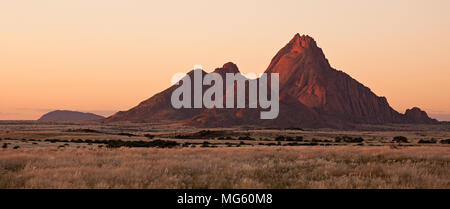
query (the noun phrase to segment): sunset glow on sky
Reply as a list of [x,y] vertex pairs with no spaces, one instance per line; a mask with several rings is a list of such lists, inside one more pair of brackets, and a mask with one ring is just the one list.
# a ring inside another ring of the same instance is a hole
[[323,50],[333,68],[343,71],[368,87],[379,96],[385,96],[392,107],[403,114],[406,108],[417,106],[439,120],[450,120],[450,1],[446,0],[320,1],[281,0],[277,1],[238,0],[218,1],[204,0],[200,1],[90,0],[67,1],[53,0],[15,0],[0,2],[0,120],[33,120],[50,110],[63,109],[90,112],[108,116],[117,111],[129,109],[140,102],[169,87],[173,74],[180,72],[188,72],[196,64],[201,64],[208,73],[230,61],[235,63],[243,73],[260,73],[265,71],[273,56],[297,33],[311,35]]

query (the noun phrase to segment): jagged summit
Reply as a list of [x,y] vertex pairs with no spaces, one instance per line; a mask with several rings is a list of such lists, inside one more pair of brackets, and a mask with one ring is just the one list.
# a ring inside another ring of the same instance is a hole
[[226,63],[221,67],[223,68],[217,68],[213,71],[216,73],[218,73],[222,75],[222,76],[226,74],[227,73],[240,73],[239,69],[238,69],[237,65],[232,62],[228,62]]
[[[313,73],[327,74],[323,71],[334,71],[329,64],[322,50],[317,45],[313,38],[309,36],[296,34],[275,56],[272,60],[268,67],[266,71],[268,73],[280,73],[280,86],[291,85],[290,81],[296,78],[301,71],[309,70],[313,70],[318,71]],[[304,66],[305,63],[309,66]]]
[[294,35],[294,36],[288,44],[292,44],[294,47],[309,48],[317,48],[317,45],[314,39],[311,37],[307,35],[301,35],[298,33]]

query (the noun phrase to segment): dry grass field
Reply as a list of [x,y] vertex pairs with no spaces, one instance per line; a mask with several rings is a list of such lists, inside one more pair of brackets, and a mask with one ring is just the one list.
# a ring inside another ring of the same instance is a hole
[[344,147],[267,147],[213,148],[186,148],[164,149],[156,148],[82,149],[70,148],[61,149],[55,148],[40,148],[0,151],[0,188],[450,188],[450,150],[446,147],[411,147],[396,149],[389,147]]
[[[450,146],[446,141],[450,136],[449,127],[417,127],[413,129],[398,127],[394,130],[343,131],[337,130],[315,130],[227,129],[203,130],[184,127],[175,127],[155,125],[107,125],[92,123],[46,123],[24,122],[0,122],[0,129],[0,182],[0,188],[446,188],[450,188]],[[172,148],[158,148],[161,144],[152,144],[155,140],[159,143],[176,142]],[[394,136],[405,136],[407,141],[395,141]],[[138,142],[130,145],[123,142]]]

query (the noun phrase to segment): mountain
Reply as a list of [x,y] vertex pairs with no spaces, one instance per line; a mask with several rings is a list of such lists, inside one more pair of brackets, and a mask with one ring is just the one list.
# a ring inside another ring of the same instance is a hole
[[[254,109],[246,108],[238,109],[216,108],[210,109],[204,108],[194,109],[174,109],[171,105],[171,94],[178,86],[173,86],[142,102],[137,106],[127,111],[119,112],[104,120],[107,122],[122,121],[143,122],[178,121],[184,124],[195,126],[218,127],[227,127],[241,125],[272,127],[298,127],[319,128],[323,127],[340,128],[350,128],[358,124],[414,123],[436,123],[437,121],[428,117],[425,112],[415,107],[403,114],[396,111],[389,105],[386,98],[377,96],[371,90],[348,75],[331,67],[322,50],[317,45],[312,37],[296,34],[289,43],[284,46],[274,57],[265,72],[270,73],[279,73],[279,95],[280,111],[278,117],[273,120],[263,120],[259,119],[260,108]],[[238,67],[233,63],[226,63],[220,68],[214,70],[223,76],[227,73],[240,73]],[[194,71],[190,71],[187,75],[193,80]],[[246,82],[246,95],[248,95],[248,82]],[[202,79],[207,73],[202,70]],[[205,92],[207,88],[203,87],[202,91]],[[224,90],[224,96],[228,93]],[[234,90],[236,94],[236,83]],[[248,104],[248,97],[245,102]]]
[[315,41],[310,36],[301,36],[297,33],[290,42],[278,52],[271,62],[266,72],[269,73],[279,73],[280,77],[280,95],[288,95],[293,96],[296,100],[317,111],[323,116],[328,119],[335,118],[354,123],[383,123],[402,122],[402,115],[391,108],[385,98],[376,96],[371,90],[342,71],[338,71],[332,68],[321,49],[317,46]]
[[104,117],[102,116],[90,113],[86,113],[74,111],[62,110],[56,110],[45,114],[38,119],[38,121],[78,121],[97,120],[104,119]]

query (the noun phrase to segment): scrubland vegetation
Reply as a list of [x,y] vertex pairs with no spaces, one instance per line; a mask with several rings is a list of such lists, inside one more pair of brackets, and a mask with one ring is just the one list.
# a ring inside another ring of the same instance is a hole
[[287,129],[236,128],[204,129],[163,124],[114,124],[62,122],[0,121],[0,188],[450,188],[450,125],[424,126],[402,126],[368,127],[367,130]]
[[38,148],[4,149],[0,150],[0,188],[450,188],[450,148],[441,146],[397,147],[382,146],[378,147],[365,146],[301,147],[280,146],[265,147],[173,148],[129,148],[123,147],[114,149],[108,148],[62,148],[50,147]]

